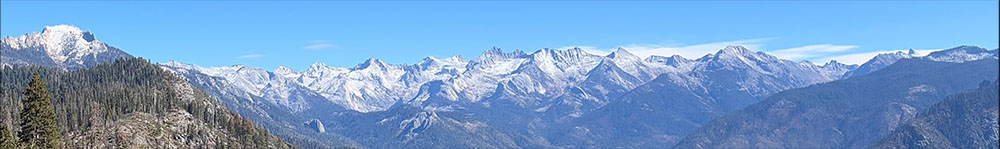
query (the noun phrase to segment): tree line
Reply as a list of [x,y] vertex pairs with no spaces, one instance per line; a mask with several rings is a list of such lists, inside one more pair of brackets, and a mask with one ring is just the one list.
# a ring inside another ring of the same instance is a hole
[[272,135],[264,129],[258,127],[251,121],[241,117],[237,114],[228,110],[220,103],[200,90],[191,88],[185,80],[141,58],[126,58],[80,70],[68,71],[44,67],[5,67],[0,72],[0,105],[5,108],[0,109],[2,139],[0,148],[8,148],[8,145],[24,148],[62,148],[59,146],[75,141],[64,137],[68,134],[86,132],[90,129],[111,125],[118,120],[128,116],[133,113],[148,113],[160,118],[172,111],[183,111],[212,127],[228,133],[230,137],[218,138],[219,142],[217,147],[228,148],[286,148],[293,147]]

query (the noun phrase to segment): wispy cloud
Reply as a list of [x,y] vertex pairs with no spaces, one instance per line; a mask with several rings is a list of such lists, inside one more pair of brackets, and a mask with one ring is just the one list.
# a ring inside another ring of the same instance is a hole
[[314,50],[319,49],[323,49],[335,47],[335,45],[327,43],[322,43],[318,44],[314,44],[304,47],[306,49]]
[[[861,64],[871,59],[875,56],[879,54],[887,53],[904,52],[908,52],[908,50],[887,50],[883,51],[878,51],[855,53],[851,53],[845,54],[835,55],[824,57],[815,58],[816,62],[827,62],[831,60],[836,60],[841,63],[850,64]],[[914,49],[917,56],[924,56],[932,52],[943,50],[941,49]]]
[[333,44],[328,40],[313,40],[311,45],[305,46],[304,49],[311,50],[317,50],[322,49],[333,48],[337,46]]
[[238,58],[243,59],[253,59],[262,57],[265,55],[259,54],[249,54],[247,55],[243,55],[238,57]]
[[[759,49],[763,44],[765,42],[773,38],[759,38],[757,39],[751,39],[719,42],[691,45],[661,44],[632,44],[620,46],[632,53],[643,58],[653,55],[666,56],[679,55],[688,58],[697,58],[710,53],[713,53],[728,46],[734,45],[743,46],[749,49]],[[605,55],[618,48],[600,49],[590,46],[569,46],[560,48],[558,49],[566,49],[576,47],[578,47],[592,54]]]
[[828,56],[835,53],[839,53],[851,50],[856,48],[859,46],[849,45],[843,45],[821,44],[816,45],[810,45],[792,48],[784,49],[773,50],[767,51],[767,53],[783,59],[796,60],[812,60],[816,58],[821,57]]

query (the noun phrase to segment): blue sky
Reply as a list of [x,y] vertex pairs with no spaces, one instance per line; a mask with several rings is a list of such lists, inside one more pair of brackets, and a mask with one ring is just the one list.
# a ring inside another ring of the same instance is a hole
[[156,2],[95,1],[91,2],[27,1],[1,1],[0,30],[3,36],[17,36],[32,32],[40,32],[44,26],[67,24],[91,31],[101,40],[132,54],[161,62],[172,60],[206,66],[225,66],[243,64],[269,69],[282,65],[302,70],[316,61],[339,67],[351,67],[368,58],[379,58],[393,64],[414,63],[427,56],[444,57],[459,55],[471,60],[494,45],[510,52],[515,49],[531,52],[541,48],[561,48],[579,46],[598,54],[622,46],[640,55],[667,55],[678,54],[692,59],[727,45],[745,45],[756,51],[765,51],[783,58],[824,62],[831,59],[857,63],[879,52],[907,49],[927,50],[948,48],[960,45],[975,45],[991,49],[998,48],[998,1],[928,2],[885,1],[881,2],[743,2],[721,1],[699,2],[680,1],[664,2],[637,1],[615,2],[590,1],[582,2],[560,1],[529,2],[521,1],[487,1],[471,2],[449,1],[397,2],[392,1],[356,2],[301,1],[295,2],[249,1],[214,1],[208,2],[186,1]]

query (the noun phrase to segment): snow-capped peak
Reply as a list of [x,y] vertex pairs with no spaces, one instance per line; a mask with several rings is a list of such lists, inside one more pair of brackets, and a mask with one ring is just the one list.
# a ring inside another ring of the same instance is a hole
[[329,68],[328,67],[325,63],[319,62],[314,62],[316,63],[311,64],[310,68],[306,71],[319,71],[325,69]]
[[651,55],[651,56],[645,59],[645,61],[652,63],[663,64],[670,66],[675,66],[682,65],[688,63],[690,63],[692,60],[687,59],[679,55],[675,55],[668,57],[661,56],[655,55]]
[[370,58],[364,62],[352,68],[351,70],[361,70],[370,68],[383,69],[390,67],[390,66],[380,59]]
[[542,48],[535,52],[530,55],[546,54],[550,54],[555,53],[556,50],[547,48]]
[[[989,51],[986,49],[974,46],[968,46],[964,45],[953,48],[929,53],[925,58],[935,61],[949,62],[958,63],[988,58],[997,58],[996,51]],[[900,59],[918,57],[921,55],[913,50],[911,49],[906,52],[901,51],[897,51],[893,53],[885,53],[879,54],[861,65],[857,68],[846,73],[841,77],[844,78],[866,74],[893,64]]]
[[509,53],[505,53],[500,50],[500,48],[494,47],[487,51],[483,52],[483,54],[471,61],[471,63],[467,66],[472,67],[478,67],[496,64],[498,63],[507,62],[506,60],[515,59],[525,58],[528,56],[523,52],[519,50],[514,51]]
[[243,64],[234,64],[229,67],[233,68],[239,70],[239,69],[243,69],[247,67],[249,67]]
[[278,66],[273,72],[273,73],[281,76],[287,78],[293,78],[301,75],[301,72],[298,71],[282,65],[280,66]]
[[492,47],[491,49],[483,52],[477,59],[484,59],[494,57],[501,56],[505,54],[500,48],[496,47]]
[[734,55],[746,55],[753,54],[754,52],[749,50],[742,46],[728,46],[726,47],[718,52],[717,51],[717,55],[727,54]]
[[909,52],[904,53],[903,51],[897,51],[894,53],[882,53],[877,55],[872,59],[868,61],[872,61],[883,60],[894,59],[891,61],[895,62],[893,61],[903,58],[908,58],[916,56],[908,53],[911,53]]
[[189,64],[170,60],[166,63],[161,63],[161,65],[166,66],[175,71],[196,71],[210,76],[231,77],[240,76],[236,74],[243,72],[249,72],[253,71],[260,72],[265,70],[259,69],[240,64],[236,64],[226,67],[203,67],[193,64]]
[[432,56],[428,56],[424,58],[417,64],[432,63],[439,61],[438,59]]
[[444,60],[446,61],[467,61],[460,55],[456,55],[449,57]]
[[94,35],[88,31],[83,31],[77,27],[69,25],[57,25],[53,26],[46,26],[40,34],[48,39],[53,39],[49,41],[56,42],[67,42],[82,41],[86,43],[92,42],[96,39]]
[[55,26],[48,26],[44,28],[41,34],[44,43],[48,53],[59,61],[63,61],[66,59],[65,54],[61,55],[58,54],[73,52],[68,50],[82,50],[83,53],[93,53],[98,51],[90,51],[91,49],[85,46],[91,46],[91,42],[95,40],[92,33],[91,35],[88,31],[87,34],[91,40],[84,39],[84,32],[75,26],[65,25],[57,25]]
[[531,54],[534,60],[545,60],[550,59],[558,61],[572,61],[582,59],[586,57],[597,56],[586,52],[579,48],[572,48],[565,50],[560,50],[545,48],[543,48]]
[[[82,38],[83,31],[77,27],[69,25],[56,25],[54,26],[47,26],[43,29],[42,33],[43,35],[56,36],[72,36],[81,35],[78,37]],[[74,37],[68,37],[71,38],[76,38]]]
[[295,70],[290,68],[283,65],[279,65],[274,71],[275,72],[298,72]]
[[926,57],[932,60],[937,61],[949,62],[958,63],[983,59],[988,58],[997,58],[998,56],[995,51],[991,51],[980,47],[963,45],[961,46],[945,50],[933,52],[927,55]]
[[835,60],[831,60],[828,62],[821,66],[824,67],[835,67],[846,66],[846,64],[841,63]]
[[819,67],[826,75],[827,76],[831,78],[839,78],[846,73],[859,67],[860,66],[855,64],[849,65],[845,64],[835,60],[832,60]]
[[19,61],[10,61],[6,60],[2,63],[25,64],[30,63],[22,60],[51,60],[51,62],[30,62],[38,65],[43,65],[71,69],[76,69],[91,66],[103,62],[125,57],[133,57],[124,52],[109,46],[97,40],[92,33],[84,31],[74,26],[68,25],[57,25],[55,26],[46,26],[42,31],[23,35],[18,37],[3,37],[2,42],[5,47],[9,47],[6,52],[12,52],[3,56],[20,56]]
[[765,53],[761,52],[754,52],[749,50],[742,46],[727,46],[714,54],[710,54],[696,60],[702,62],[711,61],[722,62],[720,61],[735,62],[739,62],[743,63],[747,65],[756,65],[755,61],[781,61],[781,59]]
[[192,68],[196,68],[197,66],[192,64],[188,64],[180,62],[173,60],[168,60],[168,62],[161,64],[164,65],[170,66],[174,67],[190,69]]
[[417,66],[425,68],[427,67],[436,66],[444,66],[451,65],[455,66],[460,65],[464,65],[468,62],[461,57],[462,56],[456,55],[443,59],[439,59],[435,57],[432,56],[428,56],[423,59],[419,62],[418,61]]
[[576,47],[572,47],[574,48],[567,49],[568,52],[575,53],[586,53],[582,48]]
[[639,57],[629,52],[623,48],[619,47],[618,49],[606,56],[613,59],[623,59],[621,58],[630,59],[638,59]]
[[502,52],[501,48],[494,46],[489,50],[483,52],[486,53],[502,53]]
[[489,50],[484,52],[481,56],[474,60],[475,61],[479,62],[486,61],[493,59],[517,58],[526,56],[526,54],[520,50],[516,50],[512,52],[508,53],[504,53],[500,48],[494,47]]
[[897,51],[893,53],[885,53],[879,54],[874,57],[861,65],[856,69],[847,72],[840,78],[845,78],[867,74],[888,66],[892,64],[901,59],[915,57],[916,53],[911,50],[905,53],[902,51]]

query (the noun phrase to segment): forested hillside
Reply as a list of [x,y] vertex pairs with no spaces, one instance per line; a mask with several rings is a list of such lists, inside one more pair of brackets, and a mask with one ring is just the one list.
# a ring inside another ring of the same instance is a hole
[[21,132],[23,126],[19,126],[21,109],[26,106],[22,101],[26,98],[24,93],[31,79],[32,73],[38,73],[44,81],[60,132],[63,147],[123,148],[147,147],[174,148],[209,147],[240,148],[289,148],[293,147],[262,129],[257,127],[250,121],[228,110],[215,100],[201,91],[194,88],[183,79],[141,58],[126,58],[76,71],[66,71],[52,68],[34,67],[4,67],[0,73],[2,82],[0,86],[0,103],[4,108],[0,109],[0,120],[13,133]]
[[732,112],[709,122],[688,135],[677,144],[675,148],[862,148],[871,146],[898,127],[903,126],[910,120],[916,117],[917,113],[943,100],[950,95],[974,89],[985,80],[997,80],[998,65],[997,59],[985,59],[960,63],[942,62],[921,58],[903,59],[887,67],[865,75],[786,91],[770,96],[765,100],[738,111]]
[[1000,90],[997,80],[992,83],[983,82],[979,89],[964,93],[953,95],[922,112],[913,120],[899,127],[876,144],[872,148],[997,148],[999,135],[998,131],[998,117]]

